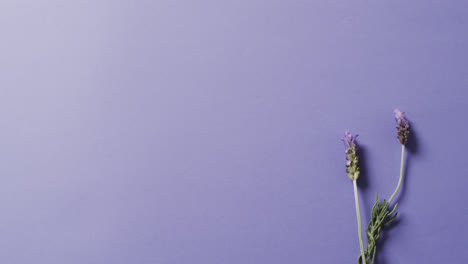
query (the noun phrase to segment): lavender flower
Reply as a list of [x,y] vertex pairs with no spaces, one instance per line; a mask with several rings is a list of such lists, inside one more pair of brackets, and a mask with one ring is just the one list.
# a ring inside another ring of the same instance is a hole
[[360,259],[362,260],[362,264],[367,264],[367,258],[364,251],[363,241],[362,237],[361,220],[360,215],[359,202],[357,188],[357,180],[360,173],[358,164],[357,147],[355,141],[358,136],[357,134],[353,136],[349,131],[345,131],[345,136],[341,140],[345,143],[346,163],[346,171],[349,178],[353,181],[353,185],[355,200],[356,211],[358,226],[358,230],[359,240],[361,252]]
[[395,109],[394,112],[397,125],[396,130],[397,128],[397,137],[402,145],[405,145],[407,141],[409,134],[409,122],[407,121],[405,117],[405,113],[400,111],[399,109]]
[[346,170],[347,173],[349,178],[354,181],[358,179],[360,173],[358,164],[357,147],[355,141],[358,136],[357,134],[353,136],[349,131],[345,131],[345,136],[341,139],[344,143],[345,145],[346,161],[347,159],[346,165],[347,169]]

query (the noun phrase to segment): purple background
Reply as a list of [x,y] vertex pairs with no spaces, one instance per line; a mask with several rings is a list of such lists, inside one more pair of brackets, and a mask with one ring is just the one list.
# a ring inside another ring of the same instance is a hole
[[412,127],[404,185],[399,197],[399,223],[386,232],[378,263],[467,263],[467,189],[468,39],[467,1],[273,1],[269,0],[235,1],[97,1],[1,0],[0,5],[0,262],[5,263],[57,263],[258,264],[355,263],[359,253],[352,185],[344,171],[344,148],[339,139],[347,128],[360,135],[363,174],[360,184],[362,215],[366,224],[376,192],[388,198],[398,182],[400,152],[392,112],[396,106],[407,112]]

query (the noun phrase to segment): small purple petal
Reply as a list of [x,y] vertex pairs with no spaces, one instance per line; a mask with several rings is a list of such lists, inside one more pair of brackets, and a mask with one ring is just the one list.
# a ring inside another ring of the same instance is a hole
[[358,136],[357,133],[354,137],[349,131],[346,131],[344,137],[340,139],[344,142],[346,149],[348,149],[356,146],[355,141]]
[[394,112],[395,118],[397,122],[398,125],[403,125],[407,127],[409,127],[409,124],[405,117],[405,112],[401,112],[399,109],[395,109]]

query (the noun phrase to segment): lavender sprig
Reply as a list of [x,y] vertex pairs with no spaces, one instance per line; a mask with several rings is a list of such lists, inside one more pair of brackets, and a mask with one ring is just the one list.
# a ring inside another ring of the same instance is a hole
[[394,192],[390,198],[389,198],[388,202],[391,202],[394,197],[398,191],[400,187],[402,181],[403,173],[404,161],[405,145],[407,142],[410,131],[409,130],[409,123],[406,119],[405,117],[405,113],[400,111],[399,109],[394,109],[395,119],[397,123],[397,137],[399,140],[402,146],[401,157],[400,176],[398,184]]
[[[371,212],[371,219],[366,229],[366,235],[368,243],[365,253],[365,262],[370,263],[372,255],[372,263],[374,263],[376,251],[376,244],[380,236],[381,231],[383,227],[391,223],[397,216],[396,208],[398,204],[394,205],[393,209],[389,212],[389,205],[392,200],[398,191],[402,182],[404,161],[405,144],[407,143],[409,132],[409,123],[405,117],[405,113],[395,108],[394,112],[397,125],[397,136],[402,146],[400,176],[398,184],[394,192],[387,202],[384,198],[382,202],[379,202],[377,195],[376,200]],[[362,257],[362,253],[358,260],[358,264]]]
[[355,200],[356,211],[357,217],[358,227],[358,231],[360,246],[361,253],[362,263],[365,264],[366,256],[364,252],[364,249],[362,235],[360,214],[359,203],[357,188],[357,180],[359,177],[360,172],[358,163],[357,148],[355,141],[358,135],[353,136],[349,131],[345,131],[345,136],[341,140],[345,143],[346,163],[346,171],[349,178],[353,181],[353,185]]

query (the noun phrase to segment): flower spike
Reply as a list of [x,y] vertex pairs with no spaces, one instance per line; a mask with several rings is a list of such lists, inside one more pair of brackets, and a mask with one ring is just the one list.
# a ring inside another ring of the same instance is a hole
[[357,134],[353,136],[349,131],[345,131],[345,136],[341,139],[344,143],[345,145],[346,161],[347,159],[346,166],[346,172],[348,173],[348,177],[353,181],[358,179],[360,173],[359,169],[357,151],[357,147],[355,141],[358,136]]
[[402,145],[405,145],[407,141],[410,132],[409,131],[409,123],[406,119],[405,116],[405,112],[401,112],[399,109],[395,109],[394,112],[397,125],[396,130],[397,128],[397,137]]

